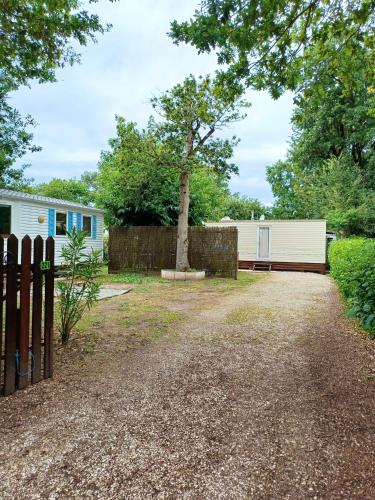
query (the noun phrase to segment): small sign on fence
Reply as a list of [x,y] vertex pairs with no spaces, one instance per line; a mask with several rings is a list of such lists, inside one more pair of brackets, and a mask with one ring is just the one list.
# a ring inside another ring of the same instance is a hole
[[41,271],[50,270],[50,261],[46,260],[40,262],[40,269],[43,270]]

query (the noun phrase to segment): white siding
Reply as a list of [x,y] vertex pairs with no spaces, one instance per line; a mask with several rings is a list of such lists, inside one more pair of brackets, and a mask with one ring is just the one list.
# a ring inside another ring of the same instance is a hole
[[226,221],[215,223],[207,223],[206,226],[211,227],[223,226],[226,227],[233,226],[238,228],[238,242],[239,260],[247,260],[254,261],[263,259],[257,259],[257,227],[271,227],[270,237],[271,241],[270,247],[271,251],[270,262],[294,262],[317,263],[325,263],[326,259],[326,220],[274,220],[272,221]]
[[[7,199],[1,198],[0,203],[9,204],[12,206],[12,232],[21,240],[27,234],[32,239],[39,235],[45,240],[48,236],[48,209],[52,208],[57,212],[65,212],[72,211],[74,215],[73,218],[73,224],[76,225],[76,213],[78,212],[84,215],[96,215],[97,220],[96,239],[87,238],[87,247],[92,249],[99,250],[103,250],[103,214],[100,212],[96,212],[89,209],[78,209],[75,207],[70,208],[66,207],[50,206],[40,203],[29,201],[5,200]],[[60,254],[62,246],[67,242],[67,236],[55,236],[55,248],[56,264],[61,263],[61,259]],[[37,219],[41,216],[44,217],[44,222],[40,223]]]

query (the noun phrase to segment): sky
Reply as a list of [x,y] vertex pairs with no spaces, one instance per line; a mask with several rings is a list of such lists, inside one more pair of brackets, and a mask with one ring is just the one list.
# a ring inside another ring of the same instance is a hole
[[[134,2],[123,0],[113,3],[102,0],[97,4],[90,4],[88,9],[99,14],[102,20],[113,24],[112,31],[98,36],[98,43],[81,48],[81,64],[57,70],[58,82],[49,84],[32,84],[30,88],[24,87],[13,94],[11,104],[23,114],[31,114],[38,124],[34,131],[34,143],[42,147],[42,151],[24,156],[19,163],[31,163],[26,174],[37,182],[50,181],[53,177],[62,178],[79,177],[86,170],[96,170],[101,151],[108,149],[108,139],[115,136],[115,114],[144,126],[152,110],[149,100],[154,96],[180,82],[189,74],[200,75],[214,72],[217,67],[215,54],[199,55],[193,47],[186,45],[175,46],[167,35],[171,20],[176,19],[182,21],[190,18],[200,2],[192,0],[138,0]],[[292,94],[286,94],[275,102],[266,92],[249,91],[246,97],[252,104],[244,120],[231,126],[224,134],[239,136],[241,140],[235,151],[234,161],[239,167],[239,176],[233,176],[230,182],[230,190],[256,198],[267,204],[272,203],[272,192],[265,178],[265,167],[285,157],[291,131],[290,120],[292,109]]]

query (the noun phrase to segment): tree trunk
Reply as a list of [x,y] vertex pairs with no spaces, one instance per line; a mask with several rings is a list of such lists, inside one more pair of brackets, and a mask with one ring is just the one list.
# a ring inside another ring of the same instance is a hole
[[189,268],[188,255],[188,221],[190,197],[189,192],[189,184],[190,172],[182,172],[180,176],[180,204],[178,221],[177,234],[176,268],[177,271],[185,271]]

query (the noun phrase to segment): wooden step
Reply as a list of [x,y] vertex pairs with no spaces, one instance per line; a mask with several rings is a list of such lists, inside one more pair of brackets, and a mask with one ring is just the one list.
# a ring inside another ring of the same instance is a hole
[[253,271],[271,271],[272,265],[271,263],[263,262],[254,262],[253,265]]

